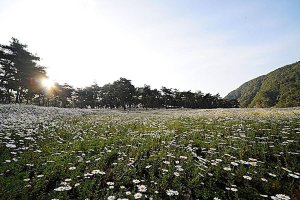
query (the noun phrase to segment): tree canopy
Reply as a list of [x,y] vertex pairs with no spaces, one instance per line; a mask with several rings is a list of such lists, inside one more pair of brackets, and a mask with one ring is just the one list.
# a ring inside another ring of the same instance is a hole
[[90,108],[120,108],[125,109],[133,107],[146,108],[144,109],[155,108],[217,108],[221,107],[226,108],[239,106],[236,100],[227,100],[223,99],[218,95],[204,94],[200,92],[182,91],[172,88],[163,87],[159,90],[153,89],[148,84],[141,87],[135,87],[130,80],[122,77],[114,82],[103,85],[102,87],[95,83],[88,87],[75,89],[70,85],[66,83],[61,85],[57,83],[47,87],[43,84],[43,80],[47,80],[46,68],[37,64],[40,59],[39,57],[29,52],[26,45],[21,43],[18,39],[12,38],[9,45],[0,45],[0,103],[22,103],[33,104],[43,106],[69,107]]
[[242,85],[237,89],[229,93],[224,99],[237,99],[242,107],[293,107],[300,106],[300,61],[292,64],[287,65],[267,74],[254,79],[247,82]]

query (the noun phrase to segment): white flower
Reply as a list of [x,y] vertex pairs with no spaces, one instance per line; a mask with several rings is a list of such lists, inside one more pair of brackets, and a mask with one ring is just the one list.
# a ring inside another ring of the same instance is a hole
[[181,165],[175,165],[175,167],[177,170],[178,171],[184,171],[184,170]]
[[166,169],[162,169],[163,172],[168,172],[168,170]]
[[242,177],[247,180],[252,180],[252,177],[245,175]]
[[140,193],[136,193],[134,196],[135,199],[138,199],[142,198],[142,194]]
[[114,185],[114,182],[107,182],[107,185],[112,186]]
[[75,170],[77,168],[75,167],[69,167],[69,170]]
[[127,192],[124,194],[129,195],[132,193],[130,191],[125,191]]
[[261,197],[267,198],[269,196],[267,195],[260,194]]
[[168,196],[172,196],[177,195],[175,196],[179,195],[179,192],[171,189],[167,190],[166,192]]
[[270,176],[274,177],[278,176],[277,175],[270,173],[268,173]]
[[257,166],[257,162],[250,162],[248,163],[252,166]]
[[174,172],[174,175],[178,177],[181,175],[177,172]]
[[85,172],[84,177],[88,177],[94,175],[90,173],[86,173]]
[[110,196],[106,199],[109,200],[115,200],[117,198],[114,196]]
[[163,163],[169,165],[171,163],[168,161],[163,161]]
[[79,183],[77,183],[73,186],[76,187],[77,187],[81,184]]
[[281,166],[282,169],[290,173],[292,172],[292,171],[286,168],[282,167]]
[[231,171],[231,168],[229,167],[224,167],[223,169],[226,171]]
[[294,178],[299,179],[299,176],[295,174],[289,174],[289,176]]
[[135,179],[134,178],[133,183],[136,184],[140,183],[140,180]]
[[281,200],[276,196],[271,196],[271,199],[276,200]]
[[147,187],[144,185],[137,185],[139,192],[146,192],[147,191]]
[[283,200],[290,200],[290,197],[286,195],[282,194],[277,194],[276,197]]
[[99,174],[104,175],[106,173],[100,170],[94,170],[90,173],[93,174]]
[[61,186],[57,188],[53,189],[56,191],[67,191],[72,189],[72,187],[68,185],[64,186]]
[[268,182],[268,180],[264,178],[261,178],[262,181],[267,182]]
[[11,148],[16,148],[16,145],[14,144],[6,144],[6,147]]

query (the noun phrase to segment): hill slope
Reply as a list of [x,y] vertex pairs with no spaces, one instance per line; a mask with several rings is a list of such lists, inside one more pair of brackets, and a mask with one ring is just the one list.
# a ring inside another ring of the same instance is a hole
[[238,99],[241,107],[287,107],[300,106],[300,61],[292,64],[287,65],[269,73],[269,74],[258,77],[247,82],[242,85],[237,89],[229,93],[225,98],[228,99]]

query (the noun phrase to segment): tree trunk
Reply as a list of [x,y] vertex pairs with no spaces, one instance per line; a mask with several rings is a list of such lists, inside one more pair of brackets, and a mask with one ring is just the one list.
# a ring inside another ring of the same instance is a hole
[[20,92],[18,88],[16,96],[15,103],[19,103],[19,98]]
[[23,99],[22,97],[23,93],[22,91],[24,90],[21,89],[19,97],[19,103],[22,103]]
[[42,105],[41,104],[41,100],[40,102],[41,98],[41,95],[39,93],[37,100],[38,98],[38,106]]
[[11,102],[10,95],[10,89],[7,89],[7,93],[6,100],[5,99],[6,103],[10,103]]

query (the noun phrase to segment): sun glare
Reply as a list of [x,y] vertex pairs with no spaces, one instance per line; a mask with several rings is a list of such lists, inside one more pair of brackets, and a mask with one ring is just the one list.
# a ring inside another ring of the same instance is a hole
[[48,89],[50,89],[54,87],[55,83],[55,82],[49,79],[42,79],[41,84],[42,82],[42,86]]

